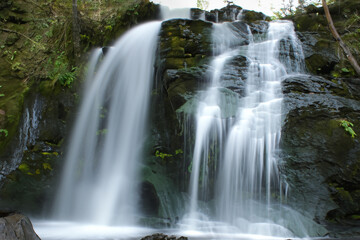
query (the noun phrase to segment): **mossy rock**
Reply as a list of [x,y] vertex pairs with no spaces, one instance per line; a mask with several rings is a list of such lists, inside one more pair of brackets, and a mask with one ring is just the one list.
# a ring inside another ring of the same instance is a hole
[[163,22],[160,35],[160,48],[159,50],[162,58],[166,58],[174,55],[173,50],[183,48],[184,50],[184,55],[179,57],[191,56],[195,56],[200,54],[209,56],[211,53],[210,44],[211,46],[211,29],[212,23],[196,20],[175,19]]
[[324,15],[320,15],[316,13],[310,13],[312,14],[295,15],[292,19],[294,22],[295,30],[298,31],[312,32],[327,31],[327,23],[326,19]]
[[271,21],[271,18],[267,16],[260,12],[245,10],[243,12],[243,18],[242,20],[246,21],[248,23],[252,23],[266,20],[267,21]]
[[[0,208],[7,208],[14,209],[28,213],[35,214],[40,214],[49,201],[49,195],[55,193],[54,184],[54,176],[58,173],[56,169],[59,169],[59,158],[60,156],[58,152],[43,152],[35,149],[33,150],[29,150],[25,152],[24,159],[17,169],[9,174],[6,178],[1,188],[0,195],[2,200],[1,203]],[[48,149],[50,149],[48,145]]]

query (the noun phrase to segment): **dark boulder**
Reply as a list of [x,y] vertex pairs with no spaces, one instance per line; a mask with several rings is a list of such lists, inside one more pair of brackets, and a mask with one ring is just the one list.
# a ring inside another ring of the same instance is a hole
[[141,240],[185,240],[189,239],[187,237],[183,237],[183,236],[177,238],[176,236],[169,236],[161,233],[157,233],[152,235],[151,235],[141,238]]
[[140,192],[140,208],[145,215],[148,216],[157,216],[159,211],[160,201],[155,188],[153,184],[148,181],[145,181],[141,183]]
[[0,215],[0,240],[40,240],[40,239],[37,235],[34,230],[31,222],[29,218],[21,214],[17,213],[13,213],[1,212]]

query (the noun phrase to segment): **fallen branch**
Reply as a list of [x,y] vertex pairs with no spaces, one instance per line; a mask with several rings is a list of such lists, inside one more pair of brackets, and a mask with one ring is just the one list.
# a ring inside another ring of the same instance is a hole
[[332,17],[331,17],[329,9],[326,3],[326,0],[322,0],[322,4],[325,12],[326,18],[328,22],[330,30],[333,36],[339,43],[350,63],[353,67],[358,75],[360,76],[360,67],[357,62],[353,55],[351,54],[350,50],[347,46],[342,40],[335,27],[333,23]]

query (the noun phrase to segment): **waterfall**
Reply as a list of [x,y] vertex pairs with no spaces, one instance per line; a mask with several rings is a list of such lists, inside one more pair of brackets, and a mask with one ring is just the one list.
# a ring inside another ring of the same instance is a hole
[[20,126],[18,135],[16,139],[17,143],[15,148],[10,147],[11,151],[10,158],[5,160],[0,163],[0,180],[10,172],[14,170],[18,167],[22,160],[25,151],[28,150],[28,146],[34,145],[39,135],[39,127],[41,120],[42,116],[42,112],[45,105],[44,100],[40,96],[36,95],[28,98],[24,103],[24,110],[22,114],[22,118],[19,124]]
[[[303,71],[303,59],[301,47],[297,39],[291,21],[270,22],[266,35],[254,37],[249,29],[247,38],[249,45],[239,47],[236,43],[236,32],[227,25],[215,25],[214,34],[215,56],[210,66],[211,77],[211,84],[205,92],[199,105],[196,117],[196,135],[190,183],[190,202],[189,213],[185,217],[184,223],[191,229],[213,229],[220,226],[209,226],[216,220],[242,233],[285,237],[294,235],[291,231],[271,220],[271,205],[274,200],[272,195],[281,196],[281,186],[275,153],[278,148],[281,132],[282,117],[281,112],[282,99],[281,80],[288,74]],[[228,122],[224,117],[225,107],[221,100],[221,76],[226,63],[237,55],[244,55],[249,63],[245,81],[245,96],[237,101],[239,106],[234,117]],[[205,200],[213,190],[214,208],[211,212],[198,206],[199,200]],[[209,175],[210,171],[216,171],[210,176],[216,179],[214,185],[206,184],[210,179]],[[226,232],[233,231],[227,228]]]
[[[240,21],[233,23],[213,24],[213,59],[209,64],[206,77],[209,84],[205,90],[194,93],[193,102],[200,98],[192,124],[184,120],[184,129],[195,129],[195,142],[184,142],[184,153],[192,153],[192,157],[184,160],[192,163],[181,171],[191,171],[188,195],[184,193],[169,197],[177,191],[174,184],[165,184],[157,190],[155,185],[171,178],[158,178],[153,184],[165,219],[178,229],[170,230],[186,236],[202,239],[244,239],[263,238],[270,239],[306,236],[300,214],[286,208],[278,207],[281,203],[284,182],[280,179],[276,154],[280,143],[282,118],[282,96],[281,81],[289,75],[302,72],[304,68],[304,57],[291,22],[281,21],[268,23],[266,33],[253,35],[249,26]],[[158,37],[161,23],[151,22],[135,28],[126,33],[104,57],[100,48],[95,51],[88,67],[85,93],[71,137],[59,190],[56,199],[54,215],[58,220],[71,220],[71,224],[62,222],[54,228],[51,223],[41,223],[37,225],[48,239],[59,239],[66,235],[63,229],[75,230],[69,234],[73,238],[86,239],[132,239],[148,231],[137,227],[137,220],[148,217],[147,221],[160,222],[164,220],[141,215],[138,211],[139,191],[142,150],[147,121]],[[189,17],[190,10],[164,12],[164,18]],[[238,84],[244,87],[244,92],[233,90],[224,83],[227,73],[233,81],[232,86]],[[246,61],[246,67],[231,68],[235,61]],[[147,174],[156,175],[154,169],[149,168]],[[231,18],[242,19],[241,12],[237,15]],[[175,189],[163,189],[170,186]]]
[[[236,50],[231,49],[231,46],[235,45],[242,39],[239,39],[236,32],[232,29],[230,24],[214,24],[213,31],[214,47],[213,52],[217,55],[211,63],[208,73],[208,77],[210,80],[210,87],[204,92],[202,97],[203,101],[199,104],[196,117],[196,137],[191,168],[192,172],[190,182],[190,205],[189,218],[191,221],[197,218],[199,213],[197,203],[198,197],[205,200],[209,195],[213,184],[209,180],[215,176],[209,166],[209,158],[216,162],[218,157],[214,150],[219,147],[218,152],[222,152],[223,133],[225,129],[226,122],[224,121],[221,106],[224,106],[224,101],[221,97],[222,88],[220,86],[221,75],[224,67],[228,60],[229,60],[237,54]],[[195,227],[194,223],[190,224]]]
[[[60,219],[82,221],[108,225],[134,225],[136,221],[138,194],[138,173],[140,161],[142,154],[142,142],[144,138],[147,113],[152,84],[154,63],[157,46],[158,33],[160,29],[160,22],[152,22],[136,27],[124,35],[105,56],[98,68],[96,68],[95,60],[91,62],[85,95],[71,137],[62,179],[55,206],[55,216]],[[99,51],[96,52],[94,60],[99,57]]]

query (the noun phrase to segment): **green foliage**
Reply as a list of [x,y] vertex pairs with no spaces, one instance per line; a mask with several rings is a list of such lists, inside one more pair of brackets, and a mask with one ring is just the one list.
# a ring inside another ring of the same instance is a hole
[[183,150],[181,149],[176,149],[175,151],[175,155],[182,154],[183,152]]
[[197,0],[197,6],[199,9],[206,10],[209,6],[209,1],[207,0]]
[[135,15],[139,15],[138,10],[137,12],[137,8],[140,6],[137,4],[135,4],[135,5],[128,9],[127,14],[128,15],[133,15],[131,14]]
[[2,53],[7,56],[8,60],[13,61],[15,58],[17,54],[17,53],[16,49],[15,51],[6,50]]
[[77,76],[78,68],[74,67],[70,67],[67,59],[65,55],[65,52],[61,52],[57,57],[52,66],[52,60],[50,59],[48,63],[52,68],[49,72],[49,73],[48,77],[52,80],[54,85],[57,82],[61,84],[62,86],[71,88],[72,84]]
[[342,68],[341,71],[345,73],[349,73],[351,71],[347,68]]
[[21,164],[20,165],[18,168],[22,173],[28,174],[30,170],[30,167],[25,163]]
[[98,130],[96,133],[96,135],[104,135],[108,133],[108,129],[100,129],[102,130]]
[[112,31],[113,27],[110,25],[106,25],[105,28],[105,30],[110,31]]
[[190,174],[192,171],[192,166],[193,162],[192,161],[188,167],[188,169],[187,169]]
[[163,153],[158,150],[157,150],[155,154],[156,157],[160,157],[163,161],[165,157],[171,157],[174,155],[170,154]]
[[6,129],[0,129],[0,133],[3,133],[5,136],[6,138],[8,135],[8,130]]
[[[5,95],[6,94],[0,93],[0,97],[4,97]],[[0,87],[1,88],[2,88],[1,84]]]
[[357,135],[352,128],[354,126],[353,123],[350,122],[346,120],[341,120],[340,122],[340,126],[342,126],[346,132],[347,132],[352,136],[350,137],[355,138],[356,135],[357,137]]
[[53,170],[53,169],[49,163],[43,163],[42,166],[43,164],[43,169],[46,170],[51,170],[49,171]]

